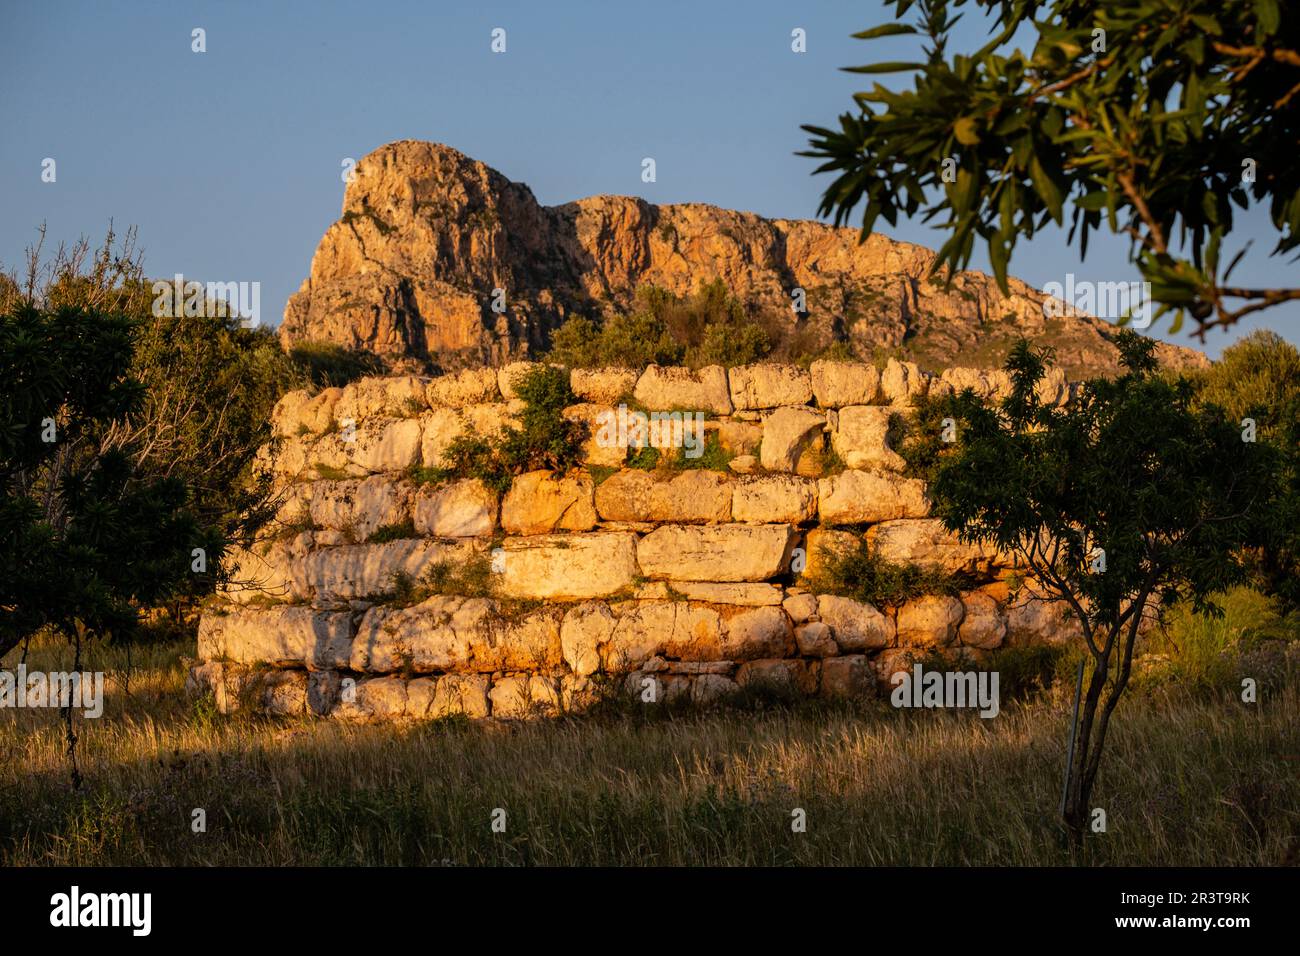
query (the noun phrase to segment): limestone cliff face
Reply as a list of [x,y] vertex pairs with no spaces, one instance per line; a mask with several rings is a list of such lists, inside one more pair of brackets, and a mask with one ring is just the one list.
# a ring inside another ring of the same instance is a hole
[[[1014,278],[1005,297],[989,275],[963,272],[947,290],[927,277],[934,253],[875,233],[859,244],[857,232],[811,221],[775,220],[701,204],[655,205],[634,197],[596,196],[554,207],[541,206],[528,188],[447,146],[403,140],[379,148],[362,159],[345,194],[342,217],[324,235],[313,259],[310,275],[288,302],[280,334],[285,345],[318,340],[375,352],[396,369],[448,371],[536,356],[546,348],[550,334],[567,316],[631,308],[638,286],[653,285],[687,296],[701,284],[718,278],[778,335],[777,359],[813,353],[841,340],[861,359],[892,353],[934,370],[952,364],[998,367],[1010,345],[1020,335],[1057,347],[1057,361],[1072,378],[1115,369],[1117,352],[1107,339],[1114,328],[1092,317],[1044,318],[1042,294]],[[1204,365],[1204,357],[1192,350],[1162,347],[1165,362],[1176,365]],[[791,290],[805,289],[808,312],[797,316],[791,307]],[[494,311],[494,290],[504,290],[504,311]]]

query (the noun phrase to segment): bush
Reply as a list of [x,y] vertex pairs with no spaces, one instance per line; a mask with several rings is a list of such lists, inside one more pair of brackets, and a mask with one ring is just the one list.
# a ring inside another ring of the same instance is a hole
[[1212,604],[1218,610],[1198,615],[1188,604],[1176,605],[1169,614],[1168,626],[1152,639],[1151,650],[1169,656],[1175,678],[1193,685],[1209,688],[1226,686],[1235,679],[1239,657],[1250,653],[1266,642],[1295,640],[1300,637],[1300,615],[1282,613],[1277,599],[1246,587],[1236,587],[1212,597]]
[[809,587],[819,592],[844,596],[865,603],[899,605],[912,598],[930,594],[957,594],[961,583],[958,577],[938,570],[911,564],[894,563],[881,559],[866,541],[861,541],[855,550],[841,553],[826,550],[821,553],[823,570],[809,579]]
[[294,346],[289,353],[289,360],[301,376],[313,386],[318,388],[341,387],[357,379],[370,375],[381,374],[383,370],[383,362],[372,353],[350,350],[334,343],[320,342],[305,342]]
[[369,536],[368,543],[377,544],[417,537],[412,520],[408,519],[401,522],[385,524],[380,526]]

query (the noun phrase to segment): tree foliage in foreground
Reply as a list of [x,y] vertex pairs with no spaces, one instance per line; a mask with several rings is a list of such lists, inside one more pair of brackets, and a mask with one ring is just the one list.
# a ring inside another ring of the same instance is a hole
[[[1300,244],[1300,167],[1292,159],[1300,133],[1300,18],[1276,0],[892,0],[899,22],[915,8],[915,23],[893,22],[854,35],[865,40],[914,34],[924,40],[917,62],[878,62],[848,70],[860,74],[910,73],[913,87],[890,90],[879,84],[855,96],[855,109],[840,116],[838,129],[804,126],[813,137],[806,155],[825,160],[817,171],[837,174],[822,198],[821,211],[842,225],[861,202],[863,237],[880,217],[890,223],[919,212],[949,232],[934,267],[966,268],[976,242],[984,243],[1003,290],[1014,249],[1051,223],[1070,225],[1070,239],[1086,257],[1089,233],[1100,228],[1131,237],[1131,255],[1161,307],[1157,315],[1173,310],[1175,331],[1189,313],[1201,338],[1209,328],[1230,326],[1247,314],[1300,297],[1300,288],[1254,288],[1234,284],[1231,277],[1249,244],[1228,245],[1239,210],[1262,205],[1277,233],[1271,255],[1290,253]],[[970,54],[951,51],[951,31],[963,8],[994,21],[989,42]],[[1027,52],[1016,44],[1027,32],[1033,40]]]
[[1020,342],[1008,361],[1014,391],[996,407],[986,406],[970,392],[948,398],[946,412],[957,424],[957,441],[938,454],[930,487],[936,516],[964,539],[983,542],[1015,556],[1041,585],[1042,599],[1062,608],[1079,623],[1091,663],[1077,731],[1065,820],[1077,839],[1081,836],[1111,717],[1128,683],[1139,625],[1159,602],[1189,601],[1195,610],[1213,612],[1209,596],[1247,578],[1249,567],[1242,550],[1255,543],[1279,495],[1276,449],[1268,443],[1244,441],[1240,425],[1214,406],[1198,407],[1192,382],[1156,375],[1153,342],[1125,329],[1117,338],[1125,372],[1115,380],[1089,380],[1064,409],[1042,404],[1034,393],[1051,354]]

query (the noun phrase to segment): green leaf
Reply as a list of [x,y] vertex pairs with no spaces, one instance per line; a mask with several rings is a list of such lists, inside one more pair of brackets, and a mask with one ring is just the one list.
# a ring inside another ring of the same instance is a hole
[[862,66],[840,68],[845,72],[864,74],[874,74],[913,71],[923,68],[924,64],[906,62],[888,61]]
[[887,36],[913,34],[917,32],[915,28],[909,25],[892,22],[875,27],[867,30],[852,34],[853,38],[864,40]]

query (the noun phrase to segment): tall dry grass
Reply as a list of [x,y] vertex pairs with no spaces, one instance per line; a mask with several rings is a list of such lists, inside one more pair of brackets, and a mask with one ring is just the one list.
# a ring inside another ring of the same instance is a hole
[[[208,702],[183,697],[182,645],[134,650],[128,697],[124,649],[92,650],[87,667],[110,671],[105,716],[80,725],[83,791],[70,788],[62,726],[55,712],[0,711],[0,864],[185,865],[387,864],[830,865],[942,864],[1271,865],[1300,859],[1300,694],[1294,680],[1268,683],[1253,707],[1227,695],[1157,685],[1120,706],[1096,793],[1109,827],[1088,840],[1084,858],[1073,859],[1055,821],[1068,713],[1059,702],[1008,703],[993,721],[966,714],[894,711],[886,707],[786,706],[752,700],[750,708],[652,718],[636,712],[508,725],[449,721],[400,727],[218,716]],[[34,647],[27,665],[50,670],[68,666],[67,649],[48,644]],[[192,832],[192,811],[206,810],[207,832]],[[498,807],[506,812],[505,833],[493,832],[490,821]],[[791,832],[795,809],[806,811],[807,832]]]

